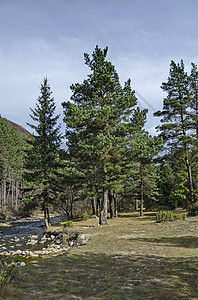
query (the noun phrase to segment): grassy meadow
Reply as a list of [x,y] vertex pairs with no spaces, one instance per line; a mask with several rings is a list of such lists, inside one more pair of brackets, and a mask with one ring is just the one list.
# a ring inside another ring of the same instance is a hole
[[109,220],[109,225],[98,226],[98,220],[92,220],[73,222],[73,228],[88,235],[90,239],[85,246],[71,248],[67,253],[41,260],[34,261],[24,267],[14,269],[10,289],[1,299],[31,300],[38,299],[46,300],[81,299],[85,300],[90,299],[157,299],[161,300],[184,299],[198,299],[198,217],[189,217],[186,221],[176,220],[172,222],[155,223],[155,212],[148,213],[143,217],[139,217],[138,213],[123,214],[117,219]]

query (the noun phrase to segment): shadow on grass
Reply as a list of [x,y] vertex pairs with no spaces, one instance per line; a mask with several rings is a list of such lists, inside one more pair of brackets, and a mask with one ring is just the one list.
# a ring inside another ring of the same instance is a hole
[[166,237],[158,238],[130,238],[130,240],[137,240],[141,241],[145,243],[155,243],[163,245],[164,243],[164,246],[168,246],[169,245],[175,247],[180,247],[191,248],[193,249],[198,248],[198,237],[186,236],[182,236],[180,237],[172,237],[164,238]]
[[18,292],[8,299],[18,299],[22,300],[37,299],[81,299],[85,300],[90,299],[161,299],[189,299],[198,297],[197,275],[198,269],[196,259],[190,258],[170,259],[146,256],[111,256],[99,253],[99,254],[86,253],[86,254],[73,255],[69,254],[55,257],[31,264],[24,268],[22,278],[25,279],[17,282],[18,288]]

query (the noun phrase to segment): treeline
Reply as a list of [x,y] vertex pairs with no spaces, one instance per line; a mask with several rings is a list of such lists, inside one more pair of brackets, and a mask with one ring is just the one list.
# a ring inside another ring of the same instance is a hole
[[55,114],[55,103],[47,77],[43,81],[35,109],[31,109],[31,117],[34,124],[28,124],[34,131],[34,135],[24,139],[1,119],[1,155],[0,159],[1,169],[1,210],[5,212],[5,207],[18,208],[18,198],[22,199],[20,206],[23,211],[30,211],[39,206],[44,212],[46,226],[50,226],[49,213],[49,208],[64,211],[68,219],[80,214],[90,213],[99,217],[99,224],[106,224],[108,211],[111,217],[117,217],[118,211],[135,208],[143,215],[144,208],[164,206],[173,209],[179,206],[185,207],[194,206],[197,199],[197,148],[198,126],[198,75],[197,66],[193,63],[190,76],[185,71],[183,61],[178,64],[172,61],[170,67],[170,72],[167,82],[162,84],[162,88],[168,95],[164,99],[162,111],[157,111],[155,115],[161,117],[162,125],[158,126],[159,136],[153,137],[145,130],[147,115],[147,109],[141,110],[137,105],[137,99],[129,79],[122,87],[116,68],[106,59],[108,49],[101,50],[97,45],[92,55],[84,54],[85,63],[91,72],[82,83],[76,83],[71,86],[72,95],[71,100],[62,103],[66,128],[65,136],[66,140],[66,150],[61,149],[62,134],[58,125],[59,116]]
[[6,215],[6,211],[11,209],[12,210],[17,211],[19,206],[19,201],[20,187],[22,182],[22,178],[24,157],[24,148],[25,140],[23,136],[15,129],[11,127],[7,120],[0,117],[0,211],[2,215]]

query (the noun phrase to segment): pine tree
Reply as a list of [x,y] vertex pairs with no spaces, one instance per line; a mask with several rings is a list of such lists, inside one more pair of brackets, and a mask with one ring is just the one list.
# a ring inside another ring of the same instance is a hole
[[194,196],[192,176],[190,156],[190,147],[191,143],[189,125],[189,114],[190,102],[189,83],[189,79],[187,73],[185,72],[184,65],[182,59],[180,64],[177,64],[173,61],[171,61],[170,68],[170,73],[167,82],[162,83],[161,89],[167,93],[167,97],[163,100],[163,110],[155,113],[154,115],[162,117],[161,121],[163,125],[157,127],[161,132],[160,134],[163,138],[164,142],[170,149],[174,149],[185,156],[186,169],[188,176],[189,198],[191,205],[195,204],[194,203]]
[[22,136],[15,128],[11,128],[8,123],[7,120],[0,117],[0,200],[0,205],[3,214],[6,210],[6,208],[14,210],[18,209],[19,199],[18,200],[19,192],[19,184],[21,181],[22,172],[23,168],[23,161],[24,155],[23,148],[25,144],[24,138]]
[[30,148],[27,152],[26,166],[27,170],[25,177],[30,186],[26,189],[29,193],[28,198],[30,198],[34,206],[39,205],[44,211],[44,215],[46,227],[50,226],[49,213],[49,205],[53,204],[55,197],[55,183],[56,172],[58,165],[59,152],[61,141],[60,126],[57,126],[59,115],[54,116],[56,107],[55,102],[53,97],[51,97],[52,92],[47,78],[44,78],[43,84],[41,84],[40,93],[42,94],[37,98],[36,108],[31,110],[32,114],[30,116],[34,122],[34,124],[27,123],[31,128],[35,130],[35,135],[29,139]]
[[85,81],[81,84],[78,83],[71,86],[72,94],[71,101],[62,104],[65,111],[66,135],[68,141],[67,145],[71,156],[78,158],[81,162],[82,169],[86,170],[86,178],[87,182],[94,182],[95,187],[102,191],[102,198],[100,210],[100,225],[107,224],[107,206],[108,190],[109,184],[112,180],[112,163],[113,155],[118,157],[124,146],[127,127],[126,125],[129,121],[129,119],[137,102],[134,92],[131,88],[130,79],[126,82],[123,88],[119,82],[119,78],[114,66],[106,59],[108,48],[103,50],[96,46],[91,59],[88,54],[84,54],[85,64],[90,68],[91,73]]
[[155,166],[154,162],[154,158],[162,149],[162,141],[160,137],[153,137],[146,131],[142,130],[142,131],[135,135],[131,141],[131,146],[132,152],[131,156],[133,163],[136,163],[136,167],[139,171],[138,173],[135,169],[134,177],[136,184],[137,188],[137,192],[140,196],[140,216],[143,216],[143,212],[144,204],[145,200],[149,201],[156,200],[158,194],[157,187],[157,175]]
[[191,109],[189,114],[190,116],[190,129],[191,129],[193,134],[192,135],[193,138],[196,139],[196,146],[198,142],[198,72],[197,65],[193,63],[190,65],[192,66],[191,71],[191,73],[189,77],[190,85],[190,107]]

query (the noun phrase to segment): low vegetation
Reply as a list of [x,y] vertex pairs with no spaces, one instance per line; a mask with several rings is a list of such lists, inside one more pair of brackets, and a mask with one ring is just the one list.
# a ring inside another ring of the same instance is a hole
[[176,219],[181,220],[186,220],[187,216],[187,213],[177,214],[176,212],[172,211],[159,211],[156,215],[156,222],[161,223],[161,222],[172,221]]
[[73,222],[74,229],[89,235],[90,239],[86,246],[72,248],[65,254],[34,262],[20,269],[12,282],[12,288],[15,287],[15,291],[12,290],[6,299],[18,299],[22,300],[35,299],[129,299],[197,299],[198,295],[197,277],[198,271],[197,257],[198,253],[198,234],[197,229],[198,217],[191,217],[184,220],[176,220],[172,222],[156,223],[156,214],[147,212],[143,218],[136,213],[120,215],[119,219],[111,219],[108,226],[98,226],[97,220],[84,220]]

